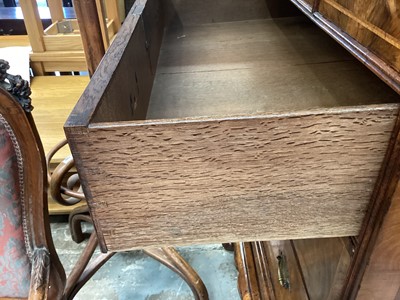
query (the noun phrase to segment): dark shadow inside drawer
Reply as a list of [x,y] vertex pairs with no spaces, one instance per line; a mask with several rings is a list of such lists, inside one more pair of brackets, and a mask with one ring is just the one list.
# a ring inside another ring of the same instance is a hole
[[264,0],[241,1],[237,0],[201,1],[172,1],[137,0],[118,34],[65,125],[65,130],[89,204],[102,247],[111,251],[165,245],[179,245],[200,243],[349,236],[358,234],[383,162],[398,112],[398,95],[314,25],[302,17],[272,18]]

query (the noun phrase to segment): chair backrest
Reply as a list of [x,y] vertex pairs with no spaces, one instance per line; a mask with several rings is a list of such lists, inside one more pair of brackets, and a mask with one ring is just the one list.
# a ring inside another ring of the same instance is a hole
[[30,112],[32,108],[29,99],[30,91],[28,83],[19,76],[13,76],[6,73],[9,67],[7,62],[0,59],[0,213],[0,298],[57,299],[61,298],[65,282],[65,273],[53,246],[48,219],[47,204],[47,181],[44,154],[40,140]]

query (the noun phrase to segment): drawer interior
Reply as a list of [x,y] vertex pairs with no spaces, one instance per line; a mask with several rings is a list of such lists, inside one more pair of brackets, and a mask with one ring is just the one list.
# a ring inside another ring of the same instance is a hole
[[158,65],[147,116],[148,119],[206,116],[214,116],[306,110],[314,108],[383,103],[397,101],[398,96],[345,50],[304,16],[294,18],[265,19],[194,25],[189,25],[183,28],[167,28],[162,44]]
[[[286,16],[282,14],[273,18],[265,0],[239,1],[207,1],[201,5],[194,1],[152,1],[145,3],[151,12],[143,13],[143,27],[145,43],[151,43],[149,54],[155,58],[147,65],[142,62],[132,62],[136,66],[134,82],[131,70],[125,82],[132,86],[130,93],[121,95],[121,86],[117,84],[110,85],[94,116],[93,122],[196,117],[207,117],[300,111],[309,109],[399,102],[399,96],[337,43],[304,16]],[[131,56],[140,51],[140,25],[128,45]],[[123,98],[116,107],[113,100],[116,93]],[[119,69],[126,68],[121,60]]]

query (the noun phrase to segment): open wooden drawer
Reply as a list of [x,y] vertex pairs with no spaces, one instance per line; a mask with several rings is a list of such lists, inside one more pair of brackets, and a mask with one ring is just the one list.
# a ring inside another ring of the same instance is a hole
[[265,1],[177,1],[137,0],[111,46],[65,125],[65,130],[88,200],[103,251],[116,251],[154,246],[195,244],[221,242],[351,236],[358,234],[383,161],[399,109],[398,95],[306,18],[271,18]]

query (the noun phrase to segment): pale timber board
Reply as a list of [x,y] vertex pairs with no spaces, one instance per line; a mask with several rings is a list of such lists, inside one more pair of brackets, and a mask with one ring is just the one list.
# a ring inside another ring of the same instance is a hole
[[88,128],[65,128],[74,152],[80,160],[77,170],[81,172],[93,216],[109,251],[169,245],[199,244],[203,243],[343,236],[357,235],[384,157],[398,111],[398,105],[388,105],[348,108],[337,108],[277,115],[218,119],[143,121],[93,125]]
[[[89,77],[85,76],[37,76],[32,78],[31,85],[32,94],[31,96],[34,109],[32,113],[44,148],[46,154],[56,145],[65,138],[63,126],[71,111],[89,82]],[[71,154],[67,145],[56,153],[53,158],[54,162],[60,162]]]
[[180,30],[168,30],[164,37],[147,116],[149,119],[206,116],[215,116],[301,110],[314,108],[398,102],[399,96],[320,29],[304,17],[272,20],[259,20],[190,26]]

